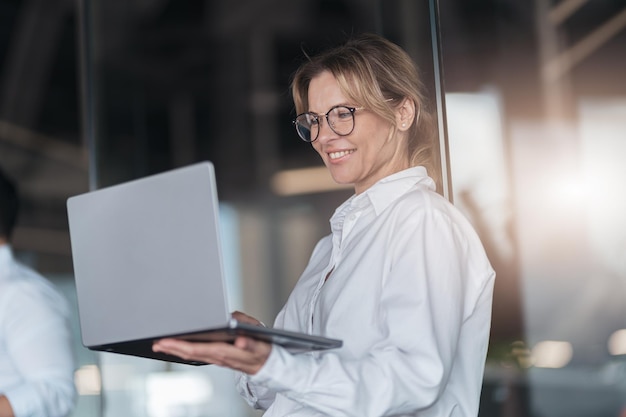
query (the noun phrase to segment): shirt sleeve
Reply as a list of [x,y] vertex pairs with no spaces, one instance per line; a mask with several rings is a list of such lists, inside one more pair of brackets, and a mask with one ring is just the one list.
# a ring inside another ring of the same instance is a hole
[[6,310],[0,313],[6,315],[1,328],[6,345],[7,352],[16,370],[22,377],[22,383],[5,390],[3,394],[7,397],[16,417],[61,417],[67,415],[73,407],[76,397],[76,393],[73,379],[74,363],[71,332],[69,327],[67,305],[60,295],[43,290],[34,283],[21,283],[14,286],[4,295],[7,297]]
[[[267,410],[275,400],[276,391],[268,387],[251,383],[250,376],[244,373],[238,372],[235,374],[236,382],[236,386],[239,393],[251,407],[256,409]],[[274,349],[277,346],[273,346]]]
[[[270,387],[260,384],[256,384],[251,380],[251,376],[247,374],[239,372],[235,372],[236,386],[239,393],[250,406],[256,409],[266,410],[271,406],[275,399],[276,394],[276,390]],[[274,323],[274,327],[281,328],[284,314],[284,309],[279,312]],[[272,352],[277,348],[277,345],[272,345]]]
[[384,277],[380,298],[379,325],[385,337],[371,347],[365,357],[349,360],[331,350],[320,355],[292,355],[276,345],[266,363],[257,374],[249,377],[251,383],[284,395],[297,402],[326,415],[356,416],[361,417],[386,416],[411,413],[431,407],[440,397],[446,386],[457,350],[462,324],[467,315],[471,314],[476,298],[468,297],[468,279],[472,263],[468,258],[470,243],[449,218],[438,212],[430,212],[422,216],[413,216],[397,229],[386,256],[388,274]]

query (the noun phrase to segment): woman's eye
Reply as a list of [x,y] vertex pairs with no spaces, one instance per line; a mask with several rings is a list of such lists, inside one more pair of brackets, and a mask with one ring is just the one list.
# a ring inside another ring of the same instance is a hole
[[337,113],[338,117],[341,119],[349,118],[351,117],[351,113],[350,111],[346,109],[347,110],[339,110]]

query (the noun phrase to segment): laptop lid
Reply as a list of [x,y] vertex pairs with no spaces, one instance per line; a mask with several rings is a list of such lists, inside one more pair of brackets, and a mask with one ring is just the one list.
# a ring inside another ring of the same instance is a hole
[[302,334],[269,329],[252,329],[232,321],[228,307],[220,240],[219,209],[213,164],[207,161],[68,198],[67,205],[82,341],[87,348],[176,361],[180,360],[150,352],[152,340],[168,336],[179,336],[195,340],[230,340],[249,331],[257,337],[300,350],[323,349],[341,346],[341,341]]

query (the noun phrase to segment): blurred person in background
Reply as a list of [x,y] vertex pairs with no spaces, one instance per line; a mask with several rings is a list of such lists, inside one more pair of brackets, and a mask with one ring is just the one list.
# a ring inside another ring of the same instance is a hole
[[[282,347],[239,336],[234,344],[189,342],[167,338],[156,342],[153,350],[228,367],[240,372],[237,387],[251,406],[267,410],[264,416],[370,416],[477,417],[490,329],[492,298],[495,275],[475,231],[455,207],[436,192],[436,186],[426,169],[436,175],[433,116],[429,113],[418,71],[408,53],[380,36],[364,34],[304,62],[294,75],[292,92],[298,117],[293,121],[299,136],[317,151],[336,182],[354,185],[355,194],[337,208],[330,221],[330,233],[317,244],[308,264],[275,322],[274,327],[341,339],[345,342],[340,349],[292,355]],[[235,317],[261,326],[260,321],[235,311]]]
[[72,348],[72,338],[69,322],[69,310],[66,301],[50,282],[31,269],[16,261],[10,243],[18,213],[19,203],[18,191],[13,181],[0,170],[0,417],[63,417],[70,413],[75,403],[76,395],[73,376],[75,366]]

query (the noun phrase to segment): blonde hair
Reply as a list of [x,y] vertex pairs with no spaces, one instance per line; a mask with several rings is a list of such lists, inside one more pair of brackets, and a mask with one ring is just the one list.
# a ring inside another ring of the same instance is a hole
[[308,111],[308,88],[312,79],[325,71],[329,71],[337,81],[343,94],[356,105],[365,107],[396,126],[395,107],[400,105],[404,99],[412,100],[415,105],[415,116],[408,132],[408,150],[411,166],[421,165],[426,167],[432,177],[438,182],[439,161],[434,152],[435,137],[436,133],[433,114],[429,111],[418,69],[409,55],[397,45],[375,34],[364,34],[349,40],[345,43],[309,59],[295,72],[291,85],[292,94],[297,114]]

